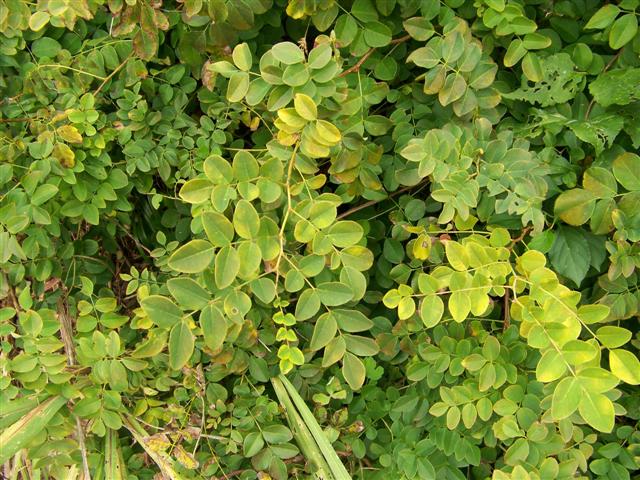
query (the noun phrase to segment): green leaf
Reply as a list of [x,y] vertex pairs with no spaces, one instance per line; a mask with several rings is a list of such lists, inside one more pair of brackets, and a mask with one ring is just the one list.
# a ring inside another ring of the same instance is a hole
[[458,322],[461,322],[465,320],[469,314],[471,309],[471,305],[470,298],[468,292],[463,291],[459,292],[455,292],[450,295],[448,305],[449,310],[454,320]]
[[508,48],[504,57],[504,65],[507,67],[511,67],[518,63],[526,54],[527,50],[524,45],[522,40],[517,38],[512,40]]
[[319,350],[324,347],[334,338],[337,331],[337,323],[335,317],[330,313],[325,313],[319,317],[315,325],[309,348],[314,351]]
[[203,333],[206,346],[214,351],[220,350],[225,340],[227,333],[227,323],[222,312],[221,312],[219,308],[213,305],[207,305],[202,311],[199,318],[201,328]]
[[219,251],[215,259],[215,281],[218,288],[223,289],[229,286],[235,280],[240,268],[240,258],[235,248],[228,244]]
[[351,353],[348,352],[344,354],[343,361],[342,372],[345,379],[349,385],[353,390],[359,390],[364,383],[366,371],[364,364],[360,359]]
[[392,32],[386,25],[380,22],[374,21],[365,24],[364,29],[364,37],[366,44],[373,48],[379,48],[388,45],[392,37]]
[[234,229],[232,223],[223,215],[217,212],[204,212],[201,217],[203,226],[207,236],[212,245],[216,247],[223,247],[229,244],[234,239]]
[[168,266],[174,270],[183,273],[198,273],[206,269],[211,263],[214,257],[214,248],[210,243],[204,240],[192,240],[175,251],[168,260]]
[[208,292],[192,279],[188,278],[172,278],[167,281],[167,286],[171,294],[183,308],[191,310],[198,310],[202,308],[208,303],[210,296]]
[[175,324],[171,330],[169,338],[169,365],[172,370],[179,370],[185,365],[186,365],[194,350],[194,337],[186,321],[181,321]]
[[546,383],[556,380],[565,374],[567,367],[565,360],[561,354],[555,350],[547,350],[539,361],[536,370],[536,377],[538,381]]
[[273,57],[280,62],[286,65],[291,65],[303,62],[305,58],[302,50],[298,46],[291,42],[282,42],[274,45],[271,50]]
[[264,446],[264,441],[260,432],[251,432],[244,438],[243,447],[243,452],[246,457],[252,457],[259,453]]
[[236,45],[232,53],[233,62],[240,70],[244,71],[248,71],[251,69],[252,61],[252,55],[249,47],[247,43],[243,43]]
[[337,306],[349,302],[353,296],[353,291],[347,285],[337,282],[325,282],[317,286],[317,292],[322,303],[327,306]]
[[588,190],[578,189],[573,189],[561,193],[557,198],[555,204],[555,213],[563,220],[567,223],[574,226],[578,226],[587,222],[593,213],[595,206],[596,198],[592,192]]
[[431,328],[437,325],[440,321],[444,312],[444,303],[438,295],[427,295],[422,301],[420,309],[420,316],[426,328]]
[[241,237],[247,239],[251,239],[257,237],[260,226],[260,220],[257,212],[252,204],[246,200],[240,200],[237,204],[233,216],[233,225],[237,234]]
[[591,18],[587,23],[584,28],[587,29],[603,29],[607,27],[612,24],[615,18],[616,18],[620,11],[619,7],[613,4],[607,4],[600,8]]
[[0,435],[0,464],[4,464],[18,452],[24,448],[45,429],[56,413],[67,403],[67,398],[60,396],[54,396],[47,399],[30,411],[16,422],[4,429]]
[[295,316],[298,321],[307,320],[317,313],[321,305],[320,298],[317,291],[309,289],[303,291],[298,299],[295,310]]
[[562,379],[555,388],[552,399],[552,407],[551,407],[553,419],[557,421],[567,418],[577,410],[581,398],[582,388],[579,379],[573,376]]
[[632,40],[638,31],[638,20],[635,13],[628,13],[616,19],[609,33],[609,46],[613,49],[617,49],[621,48]]
[[576,285],[580,285],[585,277],[590,267],[591,260],[591,256],[589,244],[581,230],[574,228],[560,227],[557,232],[557,236],[549,253],[552,265],[557,272],[572,280]]
[[504,459],[505,463],[509,465],[514,466],[521,462],[525,462],[529,454],[530,448],[529,443],[526,439],[522,438],[518,438],[507,450],[505,454]]
[[49,22],[50,18],[50,13],[43,11],[35,11],[29,19],[29,28],[35,32],[41,30]]
[[59,190],[57,186],[50,184],[45,184],[39,186],[35,191],[31,197],[31,204],[38,206],[43,204],[53,197],[57,194]]
[[616,158],[613,163],[613,174],[621,185],[626,189],[630,191],[640,191],[640,156],[633,153],[625,152]]
[[49,37],[42,37],[34,41],[31,45],[31,51],[36,58],[41,58],[45,57],[49,58],[53,58],[63,49],[60,43],[54,39]]
[[299,93],[294,95],[294,106],[296,111],[299,116],[308,121],[312,121],[317,119],[317,114],[318,114],[316,105],[312,98],[304,94]]
[[611,432],[614,425],[615,416],[614,407],[612,401],[604,395],[600,393],[595,393],[583,387],[578,409],[581,416],[590,426],[599,431],[604,432]]
[[634,385],[640,384],[640,361],[636,355],[629,351],[620,349],[610,350],[609,357],[611,372],[621,380],[629,384]]
[[240,72],[234,72],[231,76],[228,84],[227,91],[226,95],[229,102],[235,103],[239,102],[244,98],[248,91],[250,82],[250,78],[247,72],[242,71]]
[[162,328],[170,328],[180,321],[183,315],[183,312],[177,305],[167,298],[159,295],[151,295],[141,300],[140,302],[143,309],[152,322]]
[[632,333],[628,330],[624,328],[615,326],[604,326],[599,328],[596,332],[597,339],[602,343],[602,345],[608,348],[617,348],[628,342],[632,338]]
[[594,195],[599,198],[613,198],[617,193],[617,186],[615,177],[609,170],[599,167],[590,167],[585,173],[583,179],[583,187]]

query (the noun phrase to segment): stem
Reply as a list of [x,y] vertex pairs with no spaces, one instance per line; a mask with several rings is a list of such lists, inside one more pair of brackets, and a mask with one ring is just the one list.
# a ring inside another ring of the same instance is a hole
[[408,186],[393,192],[387,197],[382,199],[376,200],[371,200],[359,205],[357,205],[337,216],[337,221],[351,215],[352,214],[369,207],[381,202],[402,194],[429,181],[426,178],[417,184],[412,186]]
[[[372,48],[366,52],[353,66],[338,75],[338,78],[341,78],[349,74],[349,73],[358,72],[363,63],[375,52],[377,48]],[[404,36],[396,39],[392,39],[389,43],[389,45],[395,45],[403,43],[408,40],[412,38],[409,34]]]
[[115,74],[117,74],[125,65],[128,61],[133,55],[132,51],[122,62],[122,63],[115,68],[102,82],[97,88],[94,92],[93,95],[95,96],[99,93],[109,80],[111,80]]
[[279,275],[279,266],[284,255],[285,236],[284,232],[292,206],[291,183],[291,179],[295,161],[296,154],[299,146],[299,142],[296,142],[287,170],[286,188],[287,196],[287,208],[283,216],[282,222],[279,234],[280,251],[274,267],[276,274],[276,286],[277,286]]
[[[603,70],[602,74],[603,73],[607,72],[615,63],[619,58],[623,52],[623,49],[620,49],[612,58],[607,64]],[[592,98],[587,108],[587,110],[585,114],[585,121],[588,120],[592,110],[595,103],[595,98]]]

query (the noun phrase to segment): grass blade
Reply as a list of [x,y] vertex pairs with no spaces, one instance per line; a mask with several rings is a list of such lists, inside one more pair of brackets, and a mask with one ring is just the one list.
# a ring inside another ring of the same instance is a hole
[[67,399],[60,396],[53,396],[34,408],[19,420],[3,431],[0,435],[0,464],[4,464],[9,459],[16,453],[23,448],[41,431],[45,428],[48,423],[61,407],[66,404]]
[[317,475],[321,478],[328,480],[333,480],[328,466],[311,433],[298,413],[281,381],[277,378],[272,378],[272,383],[275,392],[284,410],[297,442],[306,459],[312,463],[317,469]]
[[109,429],[105,439],[105,463],[104,467],[105,475],[104,479],[115,480],[124,480],[128,478],[128,476],[124,462],[118,436],[118,431],[111,429]]
[[280,374],[279,377],[299,412],[305,424],[311,433],[328,464],[331,472],[336,480],[351,480],[350,476],[331,444],[327,439],[319,424],[306,404],[293,385],[284,375]]
[[314,439],[329,467],[329,469],[335,480],[351,480],[351,477],[338,456],[333,447],[326,437],[320,426],[317,422],[313,414],[295,388],[291,383],[284,375],[280,374],[277,378],[281,381],[307,427]]
[[127,415],[122,417],[123,424],[131,433],[134,438],[142,447],[145,451],[152,459],[156,463],[162,474],[170,480],[187,480],[184,476],[180,475],[174,468],[174,463],[172,458],[164,452],[151,447],[147,440],[149,435],[134,417]]

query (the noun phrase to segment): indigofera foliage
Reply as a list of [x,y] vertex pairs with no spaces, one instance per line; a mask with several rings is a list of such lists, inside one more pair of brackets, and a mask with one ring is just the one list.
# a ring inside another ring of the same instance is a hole
[[578,478],[629,479],[640,467],[640,375],[638,319],[640,296],[640,119],[638,2],[477,0],[0,0],[0,462],[7,479],[295,479],[302,478],[537,480]]

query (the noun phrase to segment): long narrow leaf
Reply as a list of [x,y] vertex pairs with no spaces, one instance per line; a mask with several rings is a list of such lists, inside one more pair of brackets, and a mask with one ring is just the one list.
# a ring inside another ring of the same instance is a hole
[[322,453],[328,465],[333,476],[337,480],[351,480],[351,477],[338,456],[333,447],[326,437],[320,426],[317,422],[313,414],[295,388],[291,383],[284,375],[280,374],[279,378],[290,396],[305,424],[311,433]]
[[55,414],[68,401],[63,397],[59,396],[55,396],[48,399],[33,409],[19,420],[3,431],[0,435],[0,464],[4,463],[25,446],[43,430]]
[[8,401],[4,399],[0,400],[0,429],[3,429],[11,425],[40,404],[46,397],[42,396],[39,398],[35,396],[31,396],[29,397],[21,397]]
[[174,468],[174,463],[171,457],[165,453],[152,448],[149,444],[146,439],[149,435],[134,417],[127,415],[123,417],[123,424],[131,433],[134,438],[142,447],[145,451],[152,459],[156,464],[164,476],[171,480],[187,480],[184,476],[180,475]]
[[328,480],[334,480],[330,473],[330,469],[310,432],[301,418],[298,413],[281,381],[277,378],[272,378],[272,383],[275,392],[284,410],[297,442],[306,459],[312,463],[317,469],[317,475],[321,478]]
[[105,473],[105,479],[112,480],[125,480],[128,476],[123,459],[122,452],[119,442],[118,433],[116,430],[109,429],[105,439],[105,463],[104,467]]

